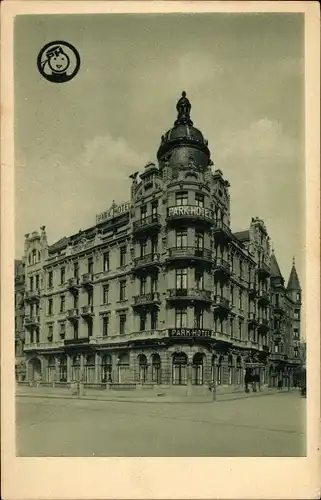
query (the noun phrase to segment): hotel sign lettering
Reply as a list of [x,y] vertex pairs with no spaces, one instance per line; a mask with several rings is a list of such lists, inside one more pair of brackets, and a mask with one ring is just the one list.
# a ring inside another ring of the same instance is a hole
[[197,206],[190,205],[187,205],[183,206],[177,206],[168,208],[168,215],[169,217],[178,216],[196,216],[205,218],[209,219],[213,219],[213,212],[211,209]]
[[198,329],[187,328],[185,329],[169,329],[169,337],[187,337],[191,338],[194,337],[208,337],[206,338],[212,337],[212,330]]
[[126,202],[119,205],[114,205],[107,210],[103,212],[96,215],[96,224],[98,224],[110,219],[112,219],[121,215],[127,212],[129,212],[130,208],[130,202]]

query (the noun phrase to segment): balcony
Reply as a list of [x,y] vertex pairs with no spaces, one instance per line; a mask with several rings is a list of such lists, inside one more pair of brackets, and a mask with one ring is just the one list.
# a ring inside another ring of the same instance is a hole
[[252,312],[250,312],[248,318],[248,325],[253,328],[257,326],[258,323],[256,313]]
[[67,282],[67,288],[71,291],[77,290],[79,286],[79,278],[75,277],[71,277],[73,278],[69,278]]
[[258,318],[258,324],[257,322],[258,329],[262,332],[267,332],[269,329],[269,321],[267,319],[263,318]]
[[270,353],[270,357],[271,361],[284,361],[285,359],[285,355],[284,353],[274,352],[272,353]]
[[167,301],[196,301],[206,303],[212,303],[212,294],[210,290],[190,289],[181,288],[179,289],[169,289],[168,294]]
[[215,239],[218,241],[223,242],[227,242],[231,240],[232,238],[232,233],[230,229],[223,221],[219,219],[215,219],[214,222],[214,231],[213,229]]
[[80,345],[89,344],[89,337],[84,337],[86,338],[79,338],[65,339],[64,342],[64,346],[67,347],[76,347]]
[[25,291],[25,302],[38,302],[40,299],[40,291],[38,288],[34,290]]
[[94,309],[92,305],[84,305],[86,306],[82,306],[81,311],[81,316],[86,318],[93,317],[94,315]]
[[35,328],[39,327],[40,323],[40,316],[38,315],[34,315],[36,316],[26,316],[24,319],[24,326],[27,328]]
[[156,330],[146,330],[138,332],[134,332],[125,334],[121,334],[95,337],[90,339],[90,345],[116,345],[123,344],[127,345],[133,342],[144,342],[152,340],[159,341],[166,340],[169,336],[168,330]]
[[264,305],[264,306],[268,305],[270,301],[270,297],[269,293],[263,290],[259,290],[258,293],[257,298],[258,296],[258,302],[260,305]]
[[45,342],[47,343],[39,342],[34,342],[29,344],[25,344],[24,349],[25,352],[35,351],[50,350],[58,349],[63,348],[64,344],[63,341],[57,341],[55,342]]
[[187,246],[183,247],[173,247],[168,250],[168,254],[167,261],[182,261],[187,260],[192,262],[198,261],[211,264],[213,263],[213,258],[211,250],[202,248],[198,248],[193,246]]
[[91,273],[86,273],[82,275],[81,280],[81,285],[84,287],[91,288],[93,285],[92,280],[93,282],[93,277]]
[[273,332],[273,340],[276,341],[280,341],[282,340],[284,335],[283,336],[283,332],[279,329],[275,329]]
[[213,304],[214,313],[219,314],[227,315],[230,310],[230,303],[228,299],[219,295],[215,295],[214,297]]
[[275,314],[281,316],[283,316],[285,313],[285,311],[282,305],[281,304],[277,304],[273,306],[274,315]]
[[78,308],[72,308],[67,311],[67,319],[70,321],[75,321],[79,319],[79,312]]
[[160,221],[160,215],[158,214],[152,214],[148,216],[134,222],[133,227],[133,233],[134,235],[143,234],[149,232],[154,232],[159,230],[161,226]]
[[157,253],[151,253],[146,255],[138,257],[134,259],[134,270],[136,271],[145,270],[145,268],[149,268],[158,267],[161,265],[160,262],[160,255]]
[[173,222],[177,221],[181,223],[185,221],[188,224],[194,222],[200,224],[200,223],[213,224],[214,218],[213,212],[211,209],[197,206],[195,205],[185,205],[181,206],[172,206],[167,209],[167,222]]
[[257,286],[256,282],[252,281],[250,282],[249,283],[249,296],[251,299],[255,299],[257,297],[258,293]]
[[152,292],[145,294],[137,295],[133,297],[134,302],[132,306],[133,308],[137,307],[141,307],[151,305],[155,305],[160,303],[160,296],[159,292]]
[[216,257],[215,256],[213,265],[214,275],[223,277],[227,278],[230,276],[231,272],[230,263],[225,260],[221,257]]
[[264,279],[270,276],[270,269],[268,265],[265,262],[261,261],[257,264],[257,270],[258,274],[261,279]]

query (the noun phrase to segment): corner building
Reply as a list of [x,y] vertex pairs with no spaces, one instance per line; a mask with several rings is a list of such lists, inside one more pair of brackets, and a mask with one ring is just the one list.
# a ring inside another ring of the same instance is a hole
[[[282,344],[287,350],[287,360],[276,359],[271,369],[271,355],[275,345],[271,280],[271,263],[269,238],[263,221],[253,217],[249,230],[233,234],[230,228],[230,207],[229,184],[220,170],[214,170],[207,142],[191,120],[191,105],[184,91],[177,104],[177,118],[173,127],[162,136],[157,156],[158,164],[148,163],[142,173],[136,172],[131,175],[131,200],[113,207],[96,217],[96,225],[48,246],[45,228],[26,236],[25,245],[26,290],[25,347],[28,380],[62,384],[81,379],[88,385],[112,383],[188,386],[200,391],[213,381],[219,386],[243,387],[245,372],[260,373],[262,384],[272,383],[287,368],[292,367],[293,341]],[[286,334],[293,331],[292,322]]]

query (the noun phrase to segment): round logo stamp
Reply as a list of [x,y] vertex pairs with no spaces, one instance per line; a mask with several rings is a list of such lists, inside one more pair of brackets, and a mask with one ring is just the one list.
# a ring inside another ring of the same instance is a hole
[[63,41],[54,41],[45,45],[38,54],[37,61],[37,66],[40,73],[46,80],[56,83],[61,83],[68,82],[76,76],[80,68],[80,57],[78,51],[70,43]]

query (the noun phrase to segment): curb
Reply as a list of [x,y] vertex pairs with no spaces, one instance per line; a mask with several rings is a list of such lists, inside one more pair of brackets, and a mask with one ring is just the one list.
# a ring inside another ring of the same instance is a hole
[[111,402],[137,403],[154,404],[202,404],[221,403],[240,400],[280,394],[289,393],[289,391],[280,391],[278,392],[271,392],[255,394],[255,396],[250,395],[246,395],[239,397],[229,398],[225,399],[207,400],[168,400],[160,398],[156,400],[147,400],[128,398],[121,399],[111,398],[104,398],[82,397],[66,395],[51,395],[20,394],[16,394],[16,397],[32,398],[47,399],[63,399],[83,401]]

